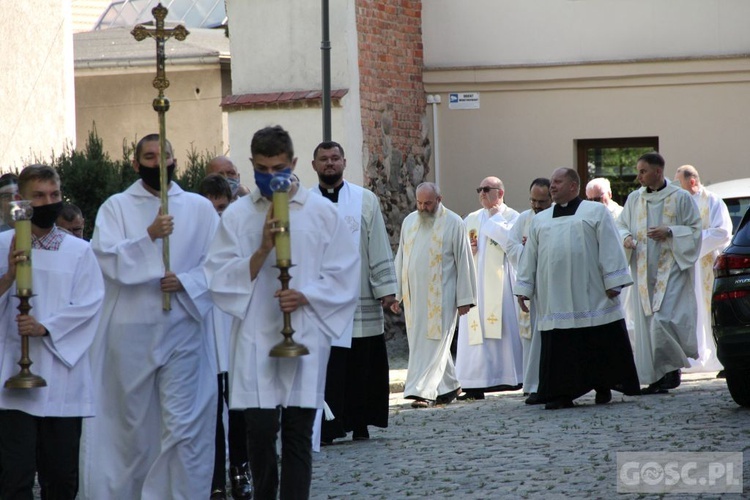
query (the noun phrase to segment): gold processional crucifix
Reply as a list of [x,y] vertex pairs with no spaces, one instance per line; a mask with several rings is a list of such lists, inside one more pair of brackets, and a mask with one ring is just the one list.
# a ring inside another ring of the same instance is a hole
[[[166,160],[166,130],[165,115],[170,106],[169,100],[164,96],[164,91],[170,84],[166,77],[165,64],[165,41],[172,37],[180,41],[185,40],[189,32],[182,24],[170,29],[165,29],[164,24],[168,11],[160,2],[152,11],[155,21],[155,28],[147,28],[142,25],[135,26],[131,33],[138,42],[150,37],[156,40],[156,59],[157,73],[152,85],[159,91],[158,97],[153,100],[153,108],[159,115],[159,125],[160,159],[159,167],[160,171],[160,188],[161,214],[168,215],[168,180]],[[165,268],[165,272],[170,272],[170,266],[169,237],[164,237],[162,255]],[[171,310],[171,300],[168,292],[163,292],[163,310],[167,311]]]

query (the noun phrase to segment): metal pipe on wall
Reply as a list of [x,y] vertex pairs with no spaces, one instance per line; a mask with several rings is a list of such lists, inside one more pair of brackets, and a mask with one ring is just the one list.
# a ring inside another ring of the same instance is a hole
[[330,53],[331,51],[329,17],[329,0],[322,0],[322,40],[321,45],[322,67],[322,103],[323,141],[328,141],[332,140],[331,119],[331,72]]
[[439,143],[437,112],[437,107],[441,102],[441,96],[436,94],[437,95],[426,95],[426,102],[432,105],[433,135],[433,148],[434,164],[435,182],[440,188],[440,166]]

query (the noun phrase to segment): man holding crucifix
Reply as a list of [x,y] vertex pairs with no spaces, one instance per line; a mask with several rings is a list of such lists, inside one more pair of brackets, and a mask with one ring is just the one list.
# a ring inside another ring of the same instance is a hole
[[[97,386],[97,417],[85,425],[83,446],[82,491],[84,499],[191,499],[209,496],[213,466],[216,387],[209,357],[208,339],[203,325],[205,317],[212,305],[202,266],[219,219],[210,201],[196,194],[186,192],[170,180],[175,167],[171,145],[167,142],[169,216],[161,213],[159,182],[159,136],[154,134],[143,138],[137,145],[133,165],[141,178],[122,193],[112,196],[102,205],[97,216],[92,245],[105,277],[105,310],[92,353],[92,364]],[[169,237],[171,245],[171,271],[166,270],[161,256],[164,237]],[[171,294],[171,311],[164,311],[161,298],[164,292]]]

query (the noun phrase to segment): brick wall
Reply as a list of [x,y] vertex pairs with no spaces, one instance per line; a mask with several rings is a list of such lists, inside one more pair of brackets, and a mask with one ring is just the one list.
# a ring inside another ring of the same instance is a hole
[[414,189],[424,178],[429,169],[430,147],[425,113],[426,107],[422,77],[423,59],[421,24],[422,0],[356,0],[356,17],[358,36],[361,111],[364,142],[364,176],[366,185],[379,196],[394,249],[398,241],[398,231],[404,216],[415,209]]
[[[356,17],[358,36],[361,112],[363,132],[363,159],[365,185],[379,197],[392,247],[397,249],[401,224],[405,216],[415,209],[415,189],[428,172],[431,149],[425,115],[426,107],[422,76],[423,58],[421,23],[422,0],[356,0]],[[386,338],[401,337],[406,333],[403,316],[386,314]]]

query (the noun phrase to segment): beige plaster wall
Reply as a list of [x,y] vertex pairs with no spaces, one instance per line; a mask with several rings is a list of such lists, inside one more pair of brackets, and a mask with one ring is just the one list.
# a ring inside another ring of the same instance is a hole
[[750,46],[750,32],[747,28],[747,21],[750,17],[750,3],[746,0],[457,0],[429,0],[423,2],[423,32],[425,65],[429,67],[470,66],[620,60],[666,57],[689,57],[747,53]]
[[[234,94],[273,92],[281,90],[307,90],[321,87],[321,2],[306,0],[289,0],[282,2],[274,0],[227,0],[227,14],[232,23],[230,30],[230,46],[233,57],[232,66],[233,90]],[[349,14],[354,5],[354,0],[330,0],[330,21],[332,72],[333,88],[345,88],[349,85],[347,50],[347,40],[353,27],[349,21]]]
[[[152,102],[158,91],[152,87],[153,71],[121,74],[115,71],[97,70],[78,70],[76,77],[76,105],[78,146],[83,147],[93,124],[104,143],[105,150],[114,158],[122,158],[123,139],[130,143],[149,133],[159,132],[158,114],[152,109]],[[224,123],[226,119],[220,111],[221,93],[221,67],[217,64],[191,67],[167,67],[167,73],[171,86],[164,92],[170,101],[170,110],[166,113],[167,136],[172,143],[178,161],[186,159],[186,153],[192,145],[198,152],[209,151],[221,154],[228,150]]]
[[[267,126],[281,125],[290,133],[298,160],[295,172],[304,186],[311,187],[317,184],[317,176],[311,166],[313,149],[321,142],[320,133],[321,113],[320,108],[299,108],[287,110],[278,110],[270,109],[229,112],[229,135],[232,146],[231,158],[240,171],[243,185],[254,187],[252,166],[249,160],[252,135],[258,130]],[[344,110],[340,108],[332,108],[332,134],[333,138],[345,136],[344,125]],[[349,152],[347,149],[347,169],[344,177],[355,184],[362,185],[363,178],[361,166],[351,161]]]
[[[241,25],[242,29],[230,28],[230,44],[232,55],[232,90],[234,94],[278,92],[290,90],[305,90],[322,89],[321,50],[321,3],[307,0],[293,0],[286,2],[263,0],[248,2],[244,0],[227,0],[227,12],[234,26]],[[347,89],[348,93],[342,100],[340,106],[332,108],[332,139],[342,144],[346,150],[347,164],[346,179],[361,186],[363,179],[363,135],[361,122],[355,0],[330,0],[331,69],[332,89]],[[299,160],[297,172],[305,186],[311,186],[318,181],[309,165],[314,147],[322,140],[323,132],[321,106],[310,107],[284,107],[280,109],[250,109],[228,113],[229,141],[232,146],[232,158],[241,170],[244,184],[253,186],[249,146],[252,133],[265,126],[279,124],[290,131]]]
[[[435,71],[424,74],[428,93],[441,95],[442,103],[438,108],[438,140],[441,162],[441,182],[446,205],[463,215],[479,206],[474,189],[485,175],[499,175],[505,183],[507,203],[520,211],[528,208],[528,185],[533,178],[550,174],[558,166],[576,167],[576,139],[659,136],[661,152],[667,160],[667,174],[671,176],[680,164],[689,163],[697,167],[705,184],[747,176],[749,171],[746,143],[750,133],[750,61],[742,59],[708,61],[610,65],[476,71]],[[448,93],[455,91],[480,91],[481,108],[477,110],[448,110]]]
[[34,157],[47,160],[53,150],[59,153],[67,145],[73,144],[75,140],[75,116],[73,70],[73,48],[72,44],[70,2],[65,0],[6,0],[1,5],[0,39],[2,43],[0,58],[0,146],[3,153],[3,162],[0,166],[3,170],[19,167]]

